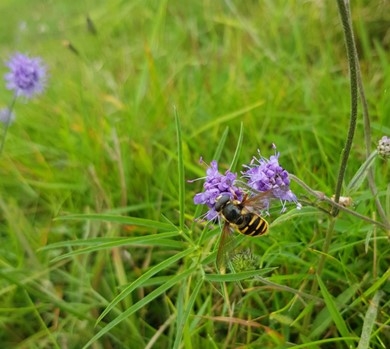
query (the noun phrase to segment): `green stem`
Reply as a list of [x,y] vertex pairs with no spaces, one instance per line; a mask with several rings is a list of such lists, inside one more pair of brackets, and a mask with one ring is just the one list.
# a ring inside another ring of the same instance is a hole
[[0,146],[0,156],[1,156],[4,146],[9,126],[11,122],[11,117],[12,111],[16,101],[17,97],[16,95],[15,95],[11,102],[10,106],[8,108],[8,118],[6,122],[5,123],[3,134]]
[[[349,10],[345,1],[343,0],[337,0],[341,21],[343,25],[345,40],[347,51],[350,74],[351,109],[350,114],[350,122],[346,142],[342,152],[341,160],[335,191],[335,201],[338,202],[341,194],[342,185],[344,178],[348,160],[352,146],[353,139],[356,127],[357,119],[358,92],[357,75],[357,56],[351,23],[350,21]],[[336,216],[339,211],[337,208],[332,208],[332,215]]]
[[[309,193],[314,196],[315,196],[317,200],[325,202],[333,207],[331,208],[343,211],[358,218],[367,222],[378,226],[386,231],[390,229],[390,224],[380,222],[372,219],[348,208],[334,201],[335,200],[328,197],[322,192],[317,191],[311,188],[305,183],[297,177],[290,173],[289,175],[290,179],[294,181]],[[327,211],[327,213],[331,213]]]
[[184,232],[185,224],[184,225],[185,217],[185,183],[184,166],[183,149],[182,140],[181,125],[179,117],[178,112],[174,105],[174,112],[176,127],[177,150],[178,162],[178,172],[179,184],[178,182],[179,206],[180,211],[179,214],[179,224],[181,232]]

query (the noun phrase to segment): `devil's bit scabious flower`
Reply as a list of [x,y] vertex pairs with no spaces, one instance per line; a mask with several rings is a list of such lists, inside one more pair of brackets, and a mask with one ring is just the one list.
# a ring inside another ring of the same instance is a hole
[[280,153],[277,152],[268,159],[261,156],[259,151],[259,158],[254,157],[250,165],[245,167],[248,169],[242,172],[243,177],[247,179],[247,184],[256,191],[263,192],[271,191],[273,197],[278,198],[283,202],[289,201],[290,202],[295,202],[299,206],[296,196],[290,189],[290,181],[288,172],[279,165],[279,160]]
[[194,196],[194,204],[206,204],[209,209],[205,217],[209,220],[213,220],[217,218],[218,214],[215,209],[216,198],[222,194],[228,194],[232,199],[235,198],[238,200],[242,200],[243,196],[242,190],[234,185],[237,175],[227,170],[223,176],[218,170],[218,166],[217,161],[213,160],[210,165],[206,172],[205,182],[203,186],[205,191],[198,193]]
[[377,148],[378,152],[379,155],[386,159],[390,158],[390,138],[386,136],[384,136],[379,140]]
[[15,114],[8,108],[2,108],[0,111],[0,122],[4,124],[11,124],[15,119]]
[[5,74],[6,87],[10,90],[14,91],[16,96],[23,96],[27,98],[31,98],[43,92],[46,81],[46,68],[42,61],[39,57],[31,58],[25,55],[16,52],[6,64],[9,69],[9,72]]

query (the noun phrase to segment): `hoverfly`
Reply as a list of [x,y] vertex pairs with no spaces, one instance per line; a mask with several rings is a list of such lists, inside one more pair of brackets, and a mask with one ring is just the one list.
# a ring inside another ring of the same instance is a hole
[[266,199],[273,197],[271,192],[263,192],[249,198],[247,194],[244,197],[242,201],[231,199],[229,194],[222,194],[216,199],[215,210],[220,214],[224,221],[224,224],[217,253],[217,258],[216,262],[218,270],[224,272],[226,254],[230,249],[233,244],[231,232],[234,228],[242,234],[249,236],[260,236],[264,234],[268,231],[268,222],[256,212],[264,209],[266,206]]

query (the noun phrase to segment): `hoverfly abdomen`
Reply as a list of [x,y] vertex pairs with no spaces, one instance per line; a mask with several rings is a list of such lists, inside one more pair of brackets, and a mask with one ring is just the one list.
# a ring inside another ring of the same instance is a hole
[[265,234],[268,230],[268,224],[266,220],[265,220],[260,216],[256,214],[252,213],[247,213],[242,216],[243,218],[243,222],[242,224],[238,226],[238,230],[243,234],[250,236],[257,236]]
[[235,200],[230,199],[229,195],[221,195],[217,200],[215,207],[217,212],[219,212],[226,222],[232,227],[237,229],[241,233],[250,236],[257,236],[265,234],[268,230],[268,225],[267,221],[258,214],[254,212],[247,210],[246,205],[247,200],[246,196],[242,202]]

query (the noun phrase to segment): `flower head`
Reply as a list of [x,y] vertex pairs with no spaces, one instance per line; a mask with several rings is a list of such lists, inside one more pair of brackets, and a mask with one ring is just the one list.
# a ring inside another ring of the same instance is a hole
[[268,159],[261,156],[259,151],[259,158],[254,158],[249,166],[244,166],[248,169],[242,172],[244,178],[246,178],[248,186],[258,192],[265,192],[270,191],[273,197],[278,198],[283,202],[290,201],[294,202],[298,204],[297,198],[290,188],[290,181],[288,172],[279,164],[279,160],[280,153],[277,152]]
[[0,110],[0,122],[4,124],[8,124],[12,123],[15,119],[15,114],[8,108],[3,108],[1,109]]
[[384,158],[390,158],[390,138],[386,136],[383,136],[379,141],[377,146],[378,154]]
[[213,160],[210,165],[206,172],[205,182],[203,186],[205,191],[198,193],[194,196],[194,204],[206,204],[209,209],[206,215],[206,219],[213,220],[218,217],[218,213],[216,212],[215,207],[216,199],[222,194],[228,194],[232,199],[235,198],[238,200],[242,200],[243,196],[242,190],[234,185],[237,175],[228,170],[227,170],[223,176],[218,170],[218,166],[217,161]]
[[31,58],[25,55],[16,52],[6,64],[9,69],[9,72],[5,74],[6,86],[9,90],[13,90],[17,96],[24,96],[27,98],[31,98],[35,95],[42,93],[45,87],[46,79],[46,68],[39,57]]
[[258,268],[258,261],[255,255],[253,255],[251,251],[247,249],[233,255],[232,260],[231,260],[233,268],[235,272],[242,272],[246,271],[255,270]]

